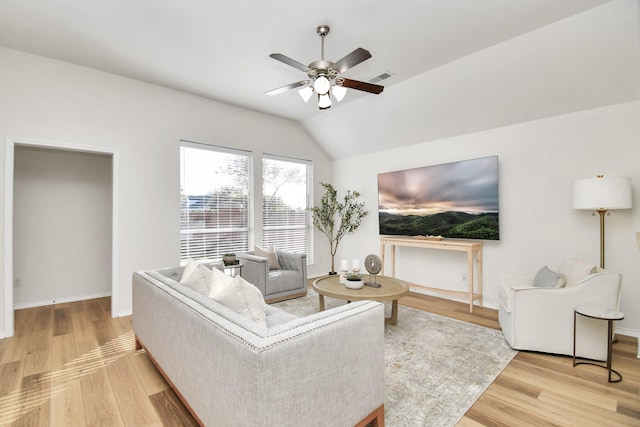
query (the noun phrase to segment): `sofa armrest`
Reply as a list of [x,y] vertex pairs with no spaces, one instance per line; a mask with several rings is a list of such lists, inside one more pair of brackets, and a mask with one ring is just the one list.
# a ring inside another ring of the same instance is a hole
[[243,265],[241,272],[241,276],[250,283],[257,287],[263,295],[266,295],[266,282],[269,270],[267,258],[254,255],[253,253],[238,253],[236,255],[237,259],[241,261]]

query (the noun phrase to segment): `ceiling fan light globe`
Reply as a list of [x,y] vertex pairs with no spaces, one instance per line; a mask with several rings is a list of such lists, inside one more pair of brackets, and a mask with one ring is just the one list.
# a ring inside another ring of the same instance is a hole
[[326,109],[330,108],[332,103],[329,95],[327,94],[323,94],[325,95],[318,95],[318,105],[319,109]]
[[307,86],[303,88],[298,90],[298,92],[301,97],[305,103],[307,103],[312,95],[313,93],[313,88],[309,86]]
[[321,76],[317,77],[313,85],[316,92],[320,95],[326,95],[329,91],[331,87],[331,85],[327,77],[321,75]]
[[346,88],[342,86],[334,85],[331,90],[331,91],[333,95],[336,99],[339,102],[343,99],[347,92]]

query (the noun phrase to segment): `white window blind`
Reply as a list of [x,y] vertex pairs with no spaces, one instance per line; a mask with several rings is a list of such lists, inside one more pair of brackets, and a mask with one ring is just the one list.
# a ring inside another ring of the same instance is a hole
[[249,153],[204,145],[183,143],[180,148],[181,180],[181,228],[181,262],[191,258],[198,260],[220,260],[223,254],[249,250],[249,207],[252,157]]
[[310,239],[311,224],[308,210],[310,197],[311,167],[311,162],[271,156],[264,156],[263,161],[263,246],[274,244],[275,249],[306,253],[308,263],[312,262],[312,257]]

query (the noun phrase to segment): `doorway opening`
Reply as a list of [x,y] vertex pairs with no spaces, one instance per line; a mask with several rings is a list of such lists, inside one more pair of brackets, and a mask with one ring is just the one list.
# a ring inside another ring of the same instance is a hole
[[[111,210],[110,215],[105,217],[110,223],[110,233],[103,237],[110,238],[110,265],[106,267],[110,272],[110,284],[105,284],[103,291],[108,291],[110,286],[112,317],[117,317],[119,312],[118,297],[117,254],[118,250],[117,239],[118,165],[118,154],[116,149],[90,146],[73,145],[64,143],[23,138],[8,137],[6,145],[5,172],[5,188],[4,261],[4,331],[7,338],[15,333],[14,312],[16,305],[14,291],[15,282],[14,271],[16,259],[14,256],[14,238],[16,223],[20,225],[21,218],[14,218],[14,212],[18,203],[26,203],[16,199],[14,192],[16,187],[16,150],[21,154],[29,152],[40,154],[54,152],[70,155],[75,154],[86,154],[89,160],[96,155],[109,157],[111,173],[108,192],[110,191],[111,200],[108,206]],[[73,264],[68,268],[69,274],[73,274]],[[39,265],[37,258],[34,262],[35,269]]]

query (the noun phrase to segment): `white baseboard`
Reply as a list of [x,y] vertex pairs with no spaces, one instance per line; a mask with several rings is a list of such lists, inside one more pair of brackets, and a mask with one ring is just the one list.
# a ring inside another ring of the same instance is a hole
[[63,303],[74,302],[85,300],[100,298],[110,296],[111,294],[109,291],[104,293],[95,294],[74,296],[59,298],[60,299],[34,301],[22,303],[14,304],[14,310],[38,307],[50,305]]

